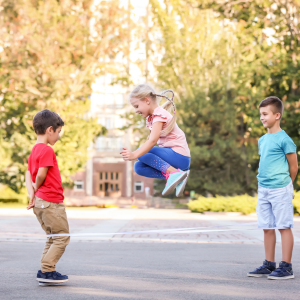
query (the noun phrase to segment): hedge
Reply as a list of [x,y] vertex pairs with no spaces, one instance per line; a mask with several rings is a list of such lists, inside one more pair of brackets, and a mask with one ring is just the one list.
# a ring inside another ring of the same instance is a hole
[[[193,212],[202,213],[206,211],[219,212],[239,212],[246,215],[246,214],[255,213],[256,211],[257,197],[252,197],[246,194],[244,195],[240,195],[231,197],[227,197],[219,196],[207,198],[203,197],[199,197],[197,200],[191,201],[187,204],[189,209]],[[293,201],[294,213],[296,215],[300,215],[300,191],[295,193],[295,197]]]

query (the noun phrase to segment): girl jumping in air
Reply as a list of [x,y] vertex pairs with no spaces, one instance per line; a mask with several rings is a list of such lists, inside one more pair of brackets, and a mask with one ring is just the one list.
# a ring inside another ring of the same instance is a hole
[[[138,160],[135,164],[135,172],[139,175],[151,178],[167,178],[167,183],[161,195],[167,195],[173,192],[176,187],[176,197],[182,196],[189,175],[190,157],[190,152],[184,132],[178,126],[176,122],[176,107],[174,103],[174,92],[171,90],[164,91],[159,94],[155,93],[152,87],[146,84],[140,84],[130,93],[130,101],[136,112],[146,119],[146,125],[150,131],[150,135],[147,141],[139,148],[136,151],[132,152],[124,148],[121,154],[124,160]],[[160,107],[158,98],[162,97],[168,100]],[[173,108],[173,116],[166,110]],[[165,94],[172,94],[171,99]],[[156,144],[160,147],[155,146]]]

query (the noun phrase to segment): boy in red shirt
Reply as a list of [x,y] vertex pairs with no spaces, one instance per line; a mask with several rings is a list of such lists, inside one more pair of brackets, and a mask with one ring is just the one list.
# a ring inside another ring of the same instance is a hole
[[[29,157],[28,164],[28,169],[26,173],[26,185],[30,198],[30,202],[27,209],[33,208],[34,213],[46,234],[50,234],[69,233],[69,227],[65,210],[63,190],[61,178],[55,154],[52,148],[48,144],[53,146],[60,138],[60,134],[64,121],[55,113],[46,109],[37,113],[33,120],[33,126],[37,136],[37,141]],[[38,271],[37,278],[39,285],[47,285],[60,283],[68,281],[68,276],[59,273],[55,271],[56,264],[64,252],[66,247],[69,243],[70,237],[49,237],[47,240],[41,259],[41,270]]]

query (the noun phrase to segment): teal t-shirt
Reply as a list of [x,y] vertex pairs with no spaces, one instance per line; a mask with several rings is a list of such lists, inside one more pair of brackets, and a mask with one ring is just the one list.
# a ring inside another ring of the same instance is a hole
[[260,159],[258,173],[257,177],[259,185],[266,188],[281,188],[287,186],[291,181],[289,170],[289,165],[285,154],[296,152],[296,146],[291,138],[287,134],[284,130],[278,132],[273,134],[266,134],[261,137],[258,142],[259,151]]

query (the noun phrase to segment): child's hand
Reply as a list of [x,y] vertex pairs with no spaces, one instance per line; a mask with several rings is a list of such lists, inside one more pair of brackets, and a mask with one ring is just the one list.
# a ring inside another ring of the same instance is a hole
[[30,197],[30,201],[28,207],[27,205],[27,210],[28,210],[34,207],[35,205],[35,194],[33,193]]
[[34,184],[32,181],[32,186],[34,190],[35,193],[37,190],[36,185],[36,181]]
[[120,153],[125,161],[129,161],[134,160],[136,159],[135,154],[125,148],[123,148],[123,149]]

